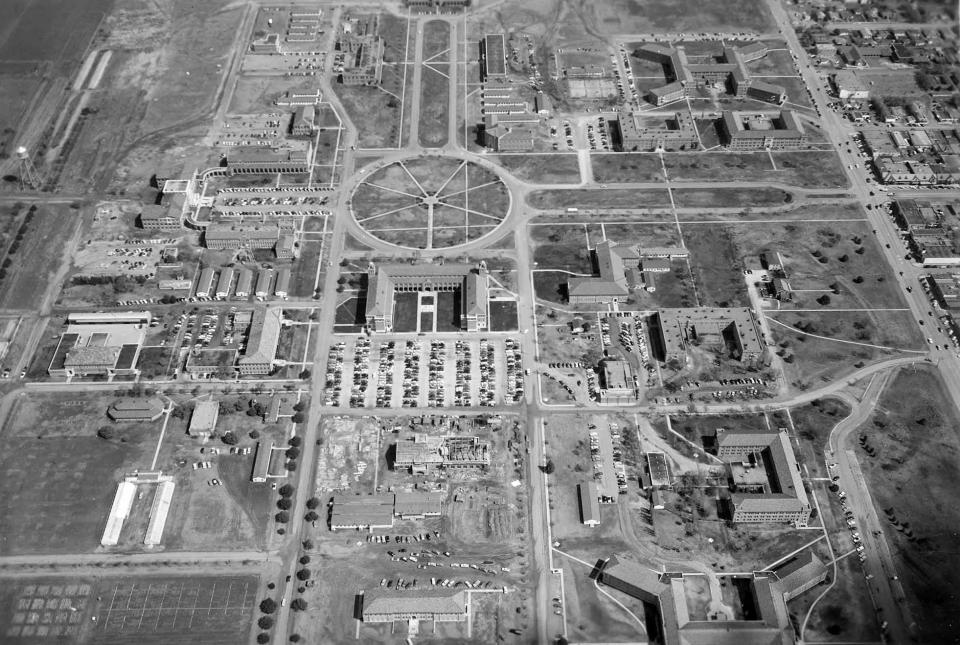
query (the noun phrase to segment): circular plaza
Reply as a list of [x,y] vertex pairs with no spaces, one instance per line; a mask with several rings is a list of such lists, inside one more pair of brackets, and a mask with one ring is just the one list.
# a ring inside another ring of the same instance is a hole
[[395,161],[372,172],[355,187],[351,200],[352,214],[360,227],[377,239],[396,246],[413,249],[446,249],[475,241],[491,233],[500,226],[509,213],[511,202],[509,190],[497,173],[474,162],[453,157],[433,156],[418,156]]

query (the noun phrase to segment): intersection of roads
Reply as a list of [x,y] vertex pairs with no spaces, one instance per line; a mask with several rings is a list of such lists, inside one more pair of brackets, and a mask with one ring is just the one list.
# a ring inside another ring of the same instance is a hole
[[[513,234],[514,247],[503,252],[516,262],[518,308],[524,368],[536,375],[538,368],[537,323],[532,275],[534,266],[525,230],[539,212],[526,206],[524,197],[536,189],[574,187],[521,181],[484,156],[461,147],[456,114],[468,67],[466,43],[466,21],[461,17],[439,17],[451,25],[449,138],[443,148],[424,148],[419,145],[417,110],[419,103],[424,18],[415,19],[416,47],[404,63],[409,69],[412,116],[406,144],[371,158],[357,152],[358,132],[326,76],[319,78],[322,93],[341,117],[342,127],[339,148],[342,183],[333,198],[336,202],[322,262],[323,269],[336,268],[343,259],[357,259],[360,254],[345,247],[349,234],[381,254],[402,250],[367,233],[349,213],[352,191],[375,169],[413,155],[440,155],[476,163],[500,175],[513,197],[513,208],[500,227],[486,237],[451,249],[434,249],[418,252],[426,259],[471,253]],[[960,400],[960,360],[949,339],[938,337],[926,353],[883,360],[858,370],[843,380],[752,406],[758,410],[773,410],[803,404],[828,395],[843,395],[848,382],[870,378],[870,385],[860,398],[851,401],[854,412],[836,427],[823,451],[827,463],[837,463],[836,470],[863,535],[872,600],[886,624],[886,637],[892,642],[909,642],[915,627],[908,611],[891,552],[855,455],[847,448],[849,437],[870,415],[892,370],[921,362],[937,365],[953,400]],[[528,378],[523,409],[531,449],[527,477],[530,487],[530,536],[536,580],[536,641],[547,644],[566,628],[550,608],[551,588],[556,584],[549,510],[548,478],[539,468],[548,460],[542,422],[547,415],[579,413],[583,410],[555,407],[543,402],[537,378]],[[841,157],[851,187],[840,192],[865,204],[875,204],[882,199],[870,193],[881,189],[869,182],[858,156],[846,150],[852,131],[830,107],[824,84],[807,57],[779,0],[766,0],[781,32],[798,63],[799,71],[811,92],[824,132]],[[163,554],[163,561],[202,562],[203,566],[248,564],[277,566],[291,578],[282,594],[293,598],[299,541],[307,533],[303,518],[308,494],[299,494],[286,532],[292,538],[284,549],[267,553],[209,554]],[[865,212],[889,263],[897,274],[904,299],[916,320],[927,320],[930,305],[919,283],[921,269],[906,259],[900,233],[882,209],[872,208]],[[370,411],[323,408],[323,379],[315,375],[310,385],[309,423],[303,426],[302,464],[315,464],[320,418],[326,415],[367,415]],[[48,567],[86,567],[113,558],[146,567],[158,565],[159,557],[134,555],[114,556],[95,555],[48,558],[0,558],[0,568],[5,571],[44,561]],[[686,413],[686,405],[653,404],[611,409],[641,413]],[[319,333],[313,360],[316,366],[324,365],[335,338],[329,333]],[[333,330],[336,306],[320,306],[317,330]],[[313,489],[314,467],[298,470],[296,487],[302,493]],[[322,293],[336,294],[339,275],[336,270],[325,270]],[[741,412],[743,407],[732,404],[699,405],[703,413]],[[289,607],[279,608],[276,633],[287,634],[290,630]],[[222,115],[231,90],[220,90],[215,113]],[[49,315],[55,292],[46,297],[41,315]],[[291,300],[287,306],[317,306],[313,300]],[[588,175],[576,187],[599,188]],[[43,327],[38,325],[29,347],[38,344]],[[5,416],[13,393],[2,402],[0,416]],[[411,408],[400,414],[421,414],[435,410]],[[76,385],[58,387],[96,389],[99,385]],[[589,170],[589,159],[581,155],[581,166]],[[640,188],[653,186],[624,184],[617,188]],[[502,407],[491,411],[517,412],[516,408]],[[803,201],[803,191],[789,186]],[[45,198],[27,196],[19,201]]]

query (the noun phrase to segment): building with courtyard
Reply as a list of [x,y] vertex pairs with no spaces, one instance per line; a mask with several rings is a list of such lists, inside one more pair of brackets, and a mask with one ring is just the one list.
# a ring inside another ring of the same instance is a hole
[[[439,297],[440,293],[453,293],[452,306],[460,312],[458,324],[460,330],[474,332],[488,329],[489,304],[488,299],[488,273],[483,263],[477,266],[451,263],[437,265],[371,264],[368,270],[368,283],[365,316],[368,328],[375,332],[395,332],[414,331],[426,313],[435,324],[438,316],[444,316],[443,321],[455,315],[447,312]],[[398,294],[417,294],[410,304],[409,311],[397,301]],[[415,316],[413,329],[409,328],[407,318]],[[395,325],[403,316],[403,325]]]

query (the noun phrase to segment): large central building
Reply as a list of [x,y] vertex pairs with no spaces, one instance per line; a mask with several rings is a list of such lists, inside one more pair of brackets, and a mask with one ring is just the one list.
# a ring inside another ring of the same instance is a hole
[[474,332],[488,329],[488,274],[485,266],[482,262],[478,267],[465,264],[421,265],[393,264],[370,265],[368,272],[368,284],[366,306],[366,321],[370,330],[376,332],[391,332],[394,326],[394,297],[397,292],[456,292],[460,294],[460,325],[463,330]]

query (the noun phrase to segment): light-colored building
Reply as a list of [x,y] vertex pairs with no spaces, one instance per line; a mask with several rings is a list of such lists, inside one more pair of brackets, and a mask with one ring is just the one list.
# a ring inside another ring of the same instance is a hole
[[282,322],[282,312],[279,308],[261,307],[254,311],[246,346],[244,353],[237,362],[238,369],[241,375],[261,375],[268,374],[272,371],[276,358],[276,354]]
[[[808,524],[812,508],[800,476],[799,467],[786,430],[772,431],[734,431],[717,429],[717,455],[734,469],[741,466],[747,470],[763,468],[764,476],[760,482],[750,481],[749,492],[736,492],[731,496],[734,523],[790,522],[802,528]],[[762,487],[762,492],[751,492],[758,487]],[[736,483],[736,472],[733,476]]]
[[188,428],[188,435],[206,440],[214,433],[219,414],[219,402],[212,400],[198,401],[194,408]]
[[597,483],[593,481],[588,481],[577,484],[578,497],[578,501],[581,523],[592,528],[597,526],[601,523],[600,504],[599,505],[600,494],[599,487]]
[[723,112],[720,124],[721,135],[725,145],[731,150],[784,149],[791,149],[800,147],[806,144],[807,139],[802,125],[792,110],[782,110],[777,113],[751,113],[727,110]]
[[568,302],[573,305],[593,303],[609,303],[623,301],[629,296],[630,290],[626,272],[628,262],[635,269],[639,263],[639,252],[633,246],[622,246],[611,240],[605,240],[598,244],[594,252],[599,276],[588,278],[578,277],[567,279]]
[[417,591],[374,591],[363,596],[362,618],[364,623],[378,623],[400,621],[450,622],[463,622],[469,619],[468,605],[464,591],[445,591],[436,589]]
[[833,81],[840,99],[845,100],[865,100],[869,99],[870,93],[868,88],[855,71],[851,70],[840,70],[833,76]]

